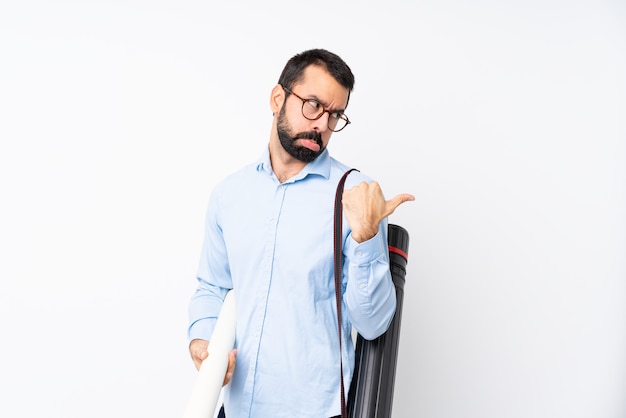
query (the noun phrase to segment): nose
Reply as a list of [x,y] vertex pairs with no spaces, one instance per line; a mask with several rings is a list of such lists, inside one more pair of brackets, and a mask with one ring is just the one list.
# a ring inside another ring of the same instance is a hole
[[312,128],[317,131],[320,132],[324,132],[328,130],[328,124],[330,115],[326,110],[318,119],[311,121],[312,123]]

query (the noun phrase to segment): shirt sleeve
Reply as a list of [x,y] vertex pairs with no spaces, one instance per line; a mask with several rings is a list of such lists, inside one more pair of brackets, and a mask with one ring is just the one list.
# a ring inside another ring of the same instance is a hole
[[232,288],[232,284],[226,248],[218,219],[218,204],[214,194],[210,200],[206,214],[203,244],[197,274],[198,285],[191,298],[188,308],[189,321],[188,334],[189,340],[198,339],[210,340],[226,294]]
[[344,261],[343,278],[346,288],[344,295],[344,302],[346,306],[349,318],[355,328],[363,338],[370,340],[377,338],[387,330],[394,316],[396,307],[396,294],[389,267],[389,258],[387,238],[387,218],[380,223],[377,235],[369,240],[359,244],[349,235],[344,248]]

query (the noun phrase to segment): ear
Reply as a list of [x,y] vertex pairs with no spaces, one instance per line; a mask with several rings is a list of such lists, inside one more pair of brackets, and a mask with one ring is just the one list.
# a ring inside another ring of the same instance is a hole
[[281,85],[277,84],[271,91],[270,100],[270,107],[273,114],[278,113],[282,107],[285,99],[285,92]]

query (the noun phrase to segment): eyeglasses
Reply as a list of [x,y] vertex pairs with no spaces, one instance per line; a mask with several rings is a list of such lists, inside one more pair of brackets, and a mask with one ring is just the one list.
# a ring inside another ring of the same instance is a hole
[[345,128],[349,124],[351,123],[348,118],[344,113],[325,109],[323,105],[316,100],[312,99],[304,99],[289,89],[283,86],[284,90],[293,95],[302,101],[302,115],[309,120],[319,120],[325,112],[329,114],[328,123],[328,128],[334,132],[338,132]]

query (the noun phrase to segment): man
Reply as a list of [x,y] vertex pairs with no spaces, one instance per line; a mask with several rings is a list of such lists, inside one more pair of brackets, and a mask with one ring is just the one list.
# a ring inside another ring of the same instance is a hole
[[[269,98],[273,117],[268,148],[258,161],[229,176],[216,187],[211,196],[207,212],[204,241],[198,273],[198,287],[190,302],[190,351],[197,369],[206,357],[208,344],[225,295],[232,288],[235,292],[237,318],[236,349],[231,353],[225,380],[225,411],[228,418],[255,417],[326,418],[340,415],[340,365],[333,267],[333,212],[335,191],[339,180],[349,167],[330,157],[327,147],[332,133],[345,128],[350,122],[344,112],[354,85],[354,77],[349,67],[340,57],[326,50],[316,49],[302,52],[289,60]],[[402,194],[389,201],[385,200],[378,184],[356,170],[348,176],[343,197],[344,222],[343,226],[344,258],[343,281],[343,364],[345,389],[349,389],[354,363],[354,349],[350,338],[352,326],[365,338],[373,339],[385,332],[395,312],[395,289],[389,272],[386,218],[403,202],[415,199],[412,195]]]

